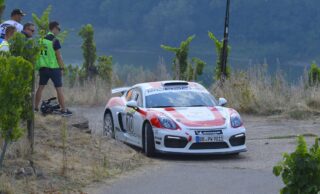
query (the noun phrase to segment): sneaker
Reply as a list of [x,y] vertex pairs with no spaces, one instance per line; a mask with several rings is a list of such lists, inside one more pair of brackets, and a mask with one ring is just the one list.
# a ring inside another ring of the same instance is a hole
[[72,112],[70,110],[66,109],[65,110],[61,110],[61,114],[63,117],[67,117],[72,116]]
[[39,111],[38,107],[37,109],[36,107],[34,110],[34,113],[38,113]]
[[57,110],[53,110],[53,112],[51,113],[58,115],[60,115],[64,112],[63,111],[59,109]]

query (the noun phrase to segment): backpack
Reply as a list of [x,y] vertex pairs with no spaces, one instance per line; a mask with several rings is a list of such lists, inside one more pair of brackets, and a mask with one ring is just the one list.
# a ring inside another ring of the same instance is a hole
[[53,97],[47,100],[42,101],[41,107],[40,109],[43,115],[51,114],[55,113],[60,112],[60,107],[59,103],[55,100],[58,98],[55,97]]

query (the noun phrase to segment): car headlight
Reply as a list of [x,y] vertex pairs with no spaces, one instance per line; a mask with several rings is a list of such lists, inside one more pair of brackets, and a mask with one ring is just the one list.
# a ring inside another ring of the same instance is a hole
[[163,128],[170,129],[177,129],[178,127],[176,123],[171,119],[166,116],[159,116],[158,118]]
[[242,120],[239,114],[233,113],[232,115],[231,113],[230,119],[231,125],[233,128],[237,128],[242,126],[243,124]]

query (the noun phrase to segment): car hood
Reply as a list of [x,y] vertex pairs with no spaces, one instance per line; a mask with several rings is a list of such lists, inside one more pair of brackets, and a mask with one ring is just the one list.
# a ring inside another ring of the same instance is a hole
[[222,107],[177,107],[175,108],[158,108],[153,110],[155,110],[165,114],[166,115],[172,119],[180,125],[182,124],[183,125],[187,127],[226,127],[226,125],[227,111]]

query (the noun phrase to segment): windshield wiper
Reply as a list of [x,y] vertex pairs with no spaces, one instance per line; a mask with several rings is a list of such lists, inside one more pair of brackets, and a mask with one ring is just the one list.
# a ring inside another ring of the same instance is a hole
[[211,107],[209,105],[205,105],[201,104],[203,105],[197,105],[183,106],[154,106],[150,108],[163,108],[174,107],[178,108],[179,107],[209,107],[207,106]]
[[207,107],[209,105],[190,105],[192,106],[188,106],[191,107]]
[[154,106],[152,107],[150,108],[163,108],[174,107],[172,106]]

